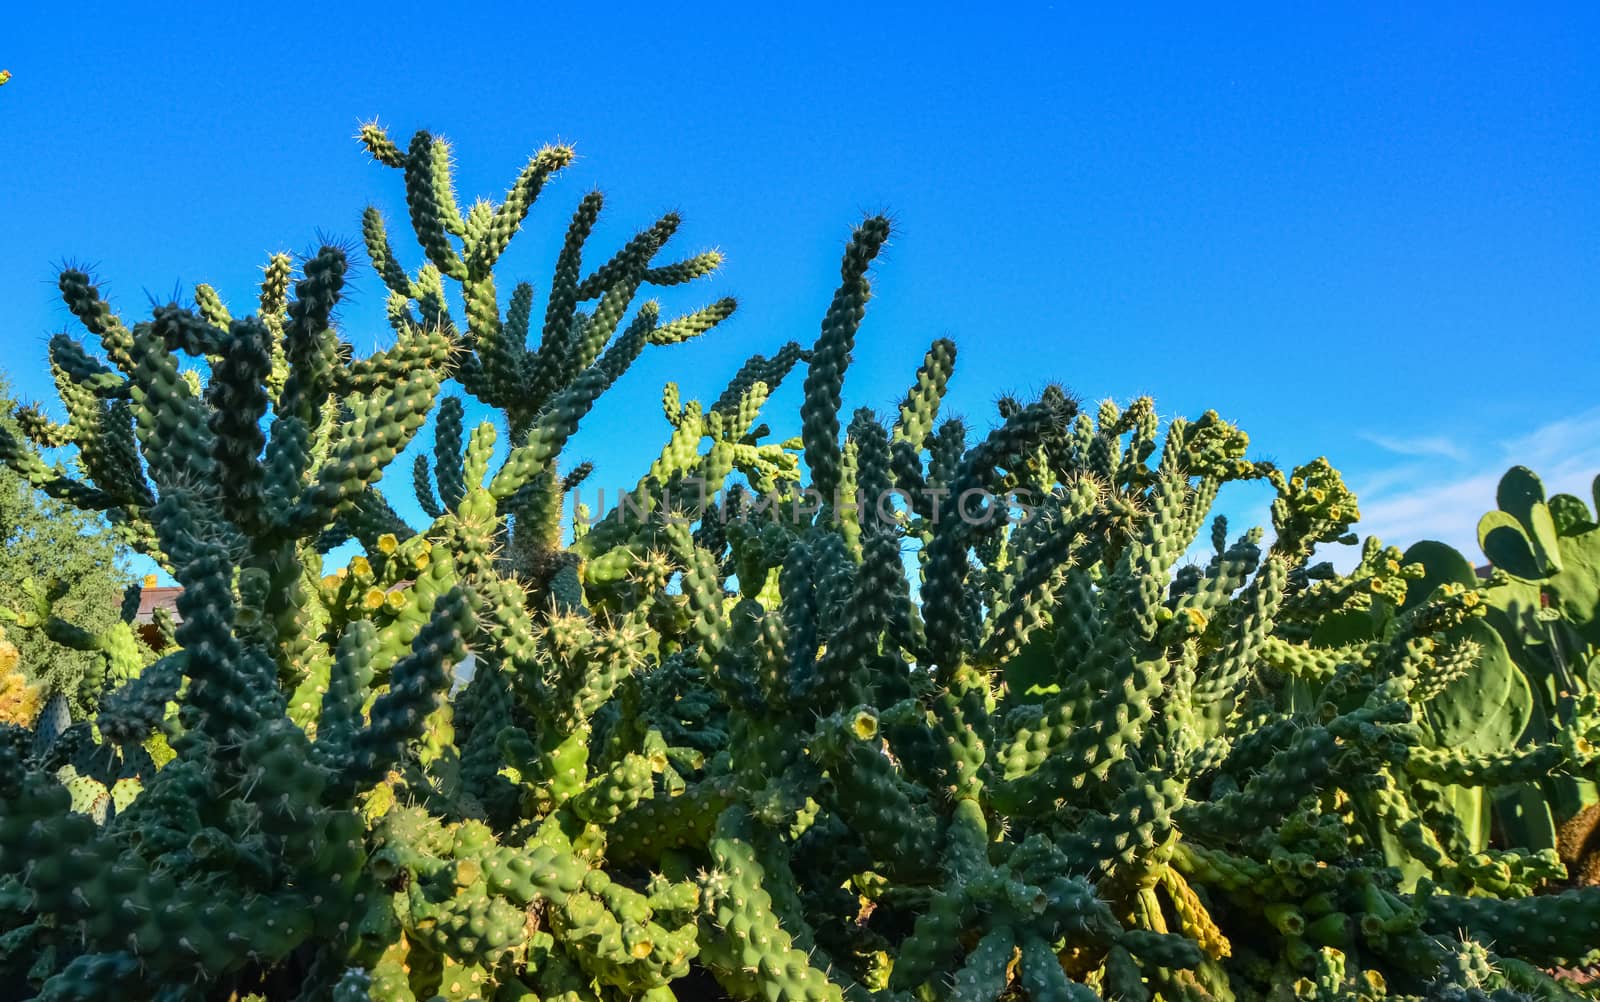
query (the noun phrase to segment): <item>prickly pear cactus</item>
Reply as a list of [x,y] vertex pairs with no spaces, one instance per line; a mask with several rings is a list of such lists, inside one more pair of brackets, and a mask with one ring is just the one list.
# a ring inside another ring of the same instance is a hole
[[[1485,665],[1507,664],[1518,688],[1528,688],[1521,729],[1499,739],[1504,748],[1548,746],[1580,725],[1600,690],[1600,531],[1588,503],[1570,494],[1548,497],[1538,476],[1523,466],[1507,471],[1497,490],[1497,507],[1479,521],[1479,543],[1490,561],[1488,578],[1480,583],[1467,560],[1445,545],[1425,541],[1408,550],[1408,557],[1425,565],[1431,578],[1458,580],[1479,588],[1486,606],[1486,619],[1477,629]],[[1560,769],[1529,769],[1525,775],[1504,784],[1492,805],[1495,822],[1511,843],[1542,849],[1556,848],[1574,871],[1591,871],[1590,851],[1562,829],[1582,830],[1600,798],[1594,776]],[[1463,694],[1483,700],[1496,688]]]

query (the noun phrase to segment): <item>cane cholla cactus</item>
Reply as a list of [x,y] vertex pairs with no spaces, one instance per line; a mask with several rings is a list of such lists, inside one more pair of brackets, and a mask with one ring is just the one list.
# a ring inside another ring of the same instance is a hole
[[[640,289],[684,284],[717,268],[715,251],[656,262],[680,220],[666,215],[588,272],[582,258],[602,200],[586,195],[571,218],[542,312],[526,284],[502,298],[494,267],[570,148],[536,153],[500,202],[457,203],[449,146],[425,132],[402,147],[373,124],[360,137],[376,162],[400,170],[422,262],[409,270],[375,209],[362,218],[368,255],[386,286],[394,345],[358,359],[334,324],[349,264],[332,244],[300,263],[275,256],[247,316],[209,286],[129,327],[78,270],[62,274],[62,295],[94,340],[55,337],[49,348],[65,421],[29,409],[0,440],[0,457],[42,490],[98,512],[184,585],[173,646],[140,670],[112,673],[96,720],[0,727],[0,970],[41,997],[653,1000],[704,998],[711,978],[734,1000],[1563,998],[1546,967],[1589,960],[1600,925],[1595,889],[1549,892],[1565,873],[1554,847],[1496,845],[1458,809],[1547,773],[1596,778],[1600,707],[1582,699],[1531,744],[1522,732],[1529,709],[1482,625],[1485,589],[1446,580],[1371,539],[1350,575],[1309,562],[1318,545],[1350,541],[1358,505],[1326,459],[1289,470],[1247,458],[1248,436],[1214,412],[1160,424],[1150,399],[1089,407],[1054,384],[1030,401],[1004,397],[989,431],[941,413],[957,354],[948,340],[931,344],[891,422],[845,406],[845,380],[889,222],[872,216],[854,231],[817,340],[750,357],[709,405],[664,388],[665,447],[623,502],[602,517],[569,521],[563,499],[591,470],[562,457],[581,420],[642,352],[700,335],[733,311],[727,299],[666,321]],[[1243,479],[1271,485],[1274,540],[1206,518],[1221,489]],[[433,416],[433,441],[409,472],[427,527],[408,526],[378,485]],[[760,414],[773,389],[805,363],[798,435],[778,440]],[[321,555],[352,538],[361,552],[336,570]],[[66,447],[76,466],[48,463],[39,450]],[[1205,533],[1212,552],[1180,567]]]
[[[485,352],[498,358],[491,268],[549,173],[571,152],[546,151],[521,176],[503,205],[471,212],[469,231],[447,211],[436,157],[427,179],[408,171],[408,191],[426,264],[413,297],[417,313],[394,309],[395,346],[361,360],[336,334],[333,319],[349,267],[340,248],[326,245],[303,264],[297,279],[283,256],[269,263],[258,311],[232,316],[213,288],[196,290],[196,309],[167,305],[129,327],[100,296],[86,274],[62,274],[62,295],[99,344],[105,362],[68,335],[55,338],[50,352],[68,421],[23,420],[34,446],[72,445],[86,480],[46,463],[30,444],[8,435],[0,445],[6,459],[41,490],[105,512],[130,543],[162,563],[183,586],[177,648],[104,700],[100,732],[125,754],[159,730],[177,754],[100,833],[73,808],[97,806],[82,771],[65,778],[85,803],[62,800],[67,788],[14,753],[0,860],[31,895],[33,914],[53,917],[30,936],[56,964],[35,966],[46,992],[76,991],[102,977],[123,977],[135,994],[163,983],[250,984],[296,962],[314,937],[331,945],[325,956],[358,958],[381,889],[365,860],[364,817],[380,816],[396,777],[416,784],[405,796],[452,799],[480,816],[483,788],[512,790],[512,818],[523,818],[513,788],[484,756],[498,757],[493,690],[499,658],[485,658],[469,705],[485,705],[464,761],[450,742],[451,711],[441,698],[483,611],[486,643],[510,629],[510,649],[530,633],[537,605],[525,591],[550,585],[501,576],[491,555],[501,547],[505,516],[497,509],[552,468],[581,415],[648,342],[674,343],[710,325],[706,315],[662,326],[648,303],[606,351],[638,285],[678,283],[716,261],[655,267],[663,226],[570,292],[552,318],[574,348],[547,351],[558,369],[527,376],[547,381],[551,405],[511,415],[527,441],[512,451],[511,473],[488,469],[493,430],[482,424],[435,479],[449,507],[420,535],[401,524],[373,485],[413,438],[450,377],[481,390]],[[538,886],[504,882],[496,872],[523,873],[534,845],[484,843],[461,857],[487,874],[485,907],[518,910],[517,933]],[[571,751],[527,776],[552,799],[593,814],[616,783],[638,783],[631,773],[571,777]],[[586,682],[586,643],[574,645],[570,678],[551,678],[574,699],[562,722],[580,737],[559,742],[550,732],[539,738],[555,745],[539,756],[582,746],[583,721],[609,693]],[[620,890],[569,900],[596,863],[561,839],[540,840],[538,852],[558,853],[577,882],[559,894],[565,908],[637,908]],[[371,545],[331,581],[321,573],[319,550],[353,531]],[[631,667],[637,631],[594,633],[595,655]],[[632,956],[629,969],[662,984],[687,962],[676,948],[646,962]],[[475,937],[434,945],[455,950],[454,963],[504,959]],[[444,303],[442,276],[462,281],[470,306],[459,328]],[[119,872],[112,885],[73,876],[93,859]],[[571,948],[596,970],[609,962],[575,933]],[[387,279],[396,267],[380,234],[373,257]],[[466,238],[464,257],[441,245],[443,225]],[[38,865],[42,854],[81,860],[66,871]],[[579,317],[577,303],[601,299],[597,317]],[[376,963],[391,944],[372,932]]]

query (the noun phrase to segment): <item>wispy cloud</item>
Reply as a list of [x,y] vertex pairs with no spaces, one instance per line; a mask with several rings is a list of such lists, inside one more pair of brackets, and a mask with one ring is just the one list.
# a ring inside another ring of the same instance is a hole
[[[1541,477],[1548,494],[1573,493],[1591,504],[1591,482],[1600,469],[1600,407],[1582,413],[1542,424],[1519,436],[1485,444],[1468,469],[1444,478],[1416,465],[1374,471],[1369,475],[1349,478],[1361,502],[1362,520],[1357,528],[1362,536],[1377,535],[1387,543],[1404,546],[1422,539],[1435,539],[1453,546],[1474,562],[1482,559],[1475,535],[1479,517],[1495,506],[1495,490],[1501,476],[1513,465],[1528,466]],[[1340,568],[1354,564],[1354,553],[1329,554]],[[1391,449],[1398,453],[1421,456],[1426,453]],[[1433,440],[1405,440],[1411,446]],[[1376,445],[1390,447],[1372,437]]]
[[1428,457],[1442,457],[1464,463],[1470,459],[1470,451],[1446,436],[1398,437],[1375,433],[1362,433],[1361,437],[1387,451],[1405,456]]

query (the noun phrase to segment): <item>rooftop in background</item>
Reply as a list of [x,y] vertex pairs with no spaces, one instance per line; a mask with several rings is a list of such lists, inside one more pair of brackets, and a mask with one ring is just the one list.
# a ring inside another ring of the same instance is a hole
[[164,586],[150,587],[146,586],[140,589],[140,603],[134,621],[138,626],[152,623],[154,613],[157,608],[165,609],[171,614],[174,622],[181,622],[182,618],[177,609],[177,599],[184,589],[174,586]]

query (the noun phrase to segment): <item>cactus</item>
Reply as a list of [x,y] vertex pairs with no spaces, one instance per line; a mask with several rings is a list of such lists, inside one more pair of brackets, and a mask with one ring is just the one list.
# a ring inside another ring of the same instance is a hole
[[[1511,664],[1519,688],[1527,687],[1529,708],[1516,732],[1501,741],[1503,748],[1548,746],[1581,724],[1586,699],[1598,692],[1596,666],[1600,666],[1600,579],[1594,570],[1600,560],[1600,538],[1589,505],[1573,495],[1547,497],[1539,477],[1525,467],[1514,467],[1502,477],[1497,492],[1498,507],[1479,520],[1479,541],[1492,569],[1488,580],[1479,583],[1465,559],[1445,545],[1426,541],[1413,547],[1406,556],[1423,564],[1431,577],[1479,587],[1486,606],[1486,625],[1477,628],[1487,658]],[[1569,769],[1530,772],[1522,781],[1505,783],[1492,805],[1496,823],[1511,843],[1537,849],[1557,848],[1561,826],[1577,819],[1600,798],[1593,774]]]
[[[666,444],[622,505],[595,519],[565,503],[590,468],[562,457],[581,420],[644,351],[703,334],[734,312],[729,299],[665,320],[640,289],[685,284],[717,268],[716,252],[656,261],[681,220],[665,215],[588,272],[582,259],[603,200],[585,195],[569,223],[541,313],[526,283],[501,299],[494,266],[571,149],[539,151],[499,201],[457,202],[450,146],[423,132],[402,148],[374,123],[360,137],[376,163],[399,170],[422,261],[409,269],[375,208],[362,217],[367,253],[387,289],[394,344],[359,359],[333,324],[349,262],[330,244],[300,265],[275,257],[249,314],[208,285],[130,327],[78,270],[61,275],[63,297],[99,349],[61,334],[49,352],[70,422],[18,418],[78,458],[72,469],[0,430],[0,458],[40,489],[104,516],[184,585],[172,646],[153,659],[55,622],[46,601],[15,620],[103,652],[109,666],[96,718],[72,724],[59,700],[0,728],[0,970],[36,997],[653,1000],[700,998],[910,1000],[1561,997],[1548,968],[1592,959],[1600,890],[1558,888],[1569,872],[1556,847],[1497,844],[1481,821],[1492,798],[1552,774],[1592,779],[1600,757],[1600,703],[1585,694],[1543,718],[1522,655],[1533,641],[1503,642],[1495,588],[1368,539],[1351,574],[1309,563],[1318,545],[1353,542],[1358,504],[1326,458],[1285,471],[1247,457],[1248,436],[1213,412],[1160,425],[1150,399],[1089,407],[1053,384],[1029,401],[1002,397],[992,429],[939,415],[957,353],[946,340],[929,348],[893,423],[844,407],[844,382],[889,221],[873,216],[854,230],[817,340],[751,356],[707,407],[670,383],[662,394]],[[1570,502],[1539,503],[1525,481],[1488,534],[1542,582],[1583,566],[1563,541],[1589,533]],[[1246,480],[1271,487],[1274,540],[1212,520],[1205,562],[1181,566],[1223,487]],[[428,526],[407,525],[379,484],[432,418],[432,438],[408,471]],[[760,415],[769,395],[803,361],[799,435],[777,440]],[[1594,819],[1564,832],[1570,860],[1590,843]],[[323,554],[352,539],[359,554],[330,570]],[[1560,603],[1582,602],[1583,586],[1559,577]]]

